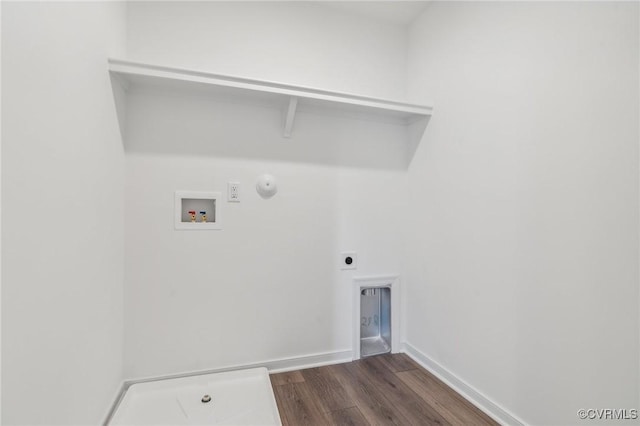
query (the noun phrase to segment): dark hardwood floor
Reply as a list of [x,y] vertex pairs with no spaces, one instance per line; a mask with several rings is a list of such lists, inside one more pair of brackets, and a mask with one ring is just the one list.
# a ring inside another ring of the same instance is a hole
[[347,363],[270,375],[283,426],[315,425],[497,425],[497,423],[404,354],[386,354]]

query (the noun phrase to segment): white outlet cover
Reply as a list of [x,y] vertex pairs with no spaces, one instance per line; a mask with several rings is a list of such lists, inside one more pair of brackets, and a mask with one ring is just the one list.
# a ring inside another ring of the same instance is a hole
[[[354,252],[342,252],[340,255],[340,268],[343,270],[353,270],[357,269],[357,254]],[[349,264],[349,259],[351,259],[351,261]]]
[[[235,182],[229,181],[228,184],[228,188],[227,201],[230,202],[240,202],[240,184],[239,182]],[[236,190],[237,191],[234,191],[234,186]],[[234,192],[235,192],[235,196],[234,197]]]

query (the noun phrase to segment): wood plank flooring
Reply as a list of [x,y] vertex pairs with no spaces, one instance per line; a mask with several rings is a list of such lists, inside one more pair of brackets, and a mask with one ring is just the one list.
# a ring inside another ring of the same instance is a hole
[[316,425],[457,425],[497,425],[497,423],[407,356],[403,354],[386,354],[346,363],[270,375],[283,426]]

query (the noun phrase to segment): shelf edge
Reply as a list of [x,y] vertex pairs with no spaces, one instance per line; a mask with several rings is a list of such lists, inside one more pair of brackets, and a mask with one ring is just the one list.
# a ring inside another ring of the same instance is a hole
[[425,116],[431,116],[434,106],[414,104],[391,100],[325,90],[301,86],[297,86],[280,83],[212,73],[143,63],[113,58],[108,58],[109,72],[119,75],[133,75],[145,77],[153,77],[188,82],[199,83],[279,94],[285,96],[311,99],[372,108]]

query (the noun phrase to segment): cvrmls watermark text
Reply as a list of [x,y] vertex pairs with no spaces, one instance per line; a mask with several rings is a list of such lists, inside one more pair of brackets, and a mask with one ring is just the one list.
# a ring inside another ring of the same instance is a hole
[[638,419],[638,409],[619,409],[602,408],[598,409],[580,409],[577,411],[577,415],[580,419],[587,420],[634,420]]

